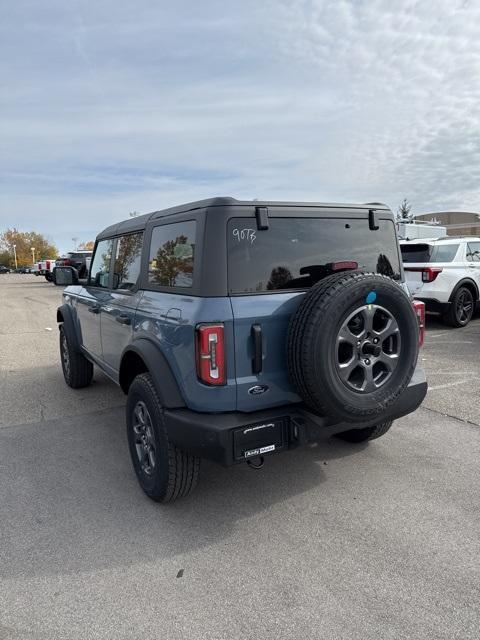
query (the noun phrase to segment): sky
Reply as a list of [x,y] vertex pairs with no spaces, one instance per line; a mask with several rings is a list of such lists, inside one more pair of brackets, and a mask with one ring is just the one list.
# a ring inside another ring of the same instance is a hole
[[214,195],[264,199],[341,202],[383,201],[395,211],[405,196],[412,204],[414,213],[443,210],[480,211],[480,0],[244,0],[240,1],[92,0],[0,0],[0,230],[10,227],[43,232],[63,251],[73,248],[72,238],[89,241],[105,226],[128,217],[130,211],[146,212]]

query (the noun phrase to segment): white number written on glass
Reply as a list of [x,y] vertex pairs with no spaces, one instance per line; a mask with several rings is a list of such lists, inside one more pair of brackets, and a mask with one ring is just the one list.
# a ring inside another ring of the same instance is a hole
[[256,239],[255,229],[248,228],[246,229],[233,229],[233,235],[239,242],[244,241],[249,241],[252,245]]

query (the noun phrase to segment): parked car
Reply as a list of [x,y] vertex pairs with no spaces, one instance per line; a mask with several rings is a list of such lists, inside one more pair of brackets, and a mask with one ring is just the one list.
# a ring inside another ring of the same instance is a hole
[[480,238],[468,236],[466,237],[445,237],[441,239],[402,241],[400,243],[407,285],[414,298],[425,303],[427,311],[440,313],[447,324],[456,327],[461,327],[469,324],[479,300],[480,280]]
[[30,267],[19,267],[13,271],[15,272],[13,273],[24,274],[30,274],[32,270],[31,269]]
[[66,384],[74,388],[86,387],[92,380],[95,364],[119,385],[127,396],[127,435],[133,466],[141,487],[151,499],[167,502],[188,494],[197,482],[200,458],[208,458],[228,466],[244,462],[260,467],[266,457],[333,434],[350,442],[364,442],[385,435],[395,419],[416,410],[428,390],[424,372],[417,365],[418,349],[423,340],[424,304],[412,301],[405,286],[392,212],[383,205],[339,205],[267,202],[243,202],[228,198],[217,198],[155,212],[110,226],[98,235],[88,282],[82,287],[73,267],[56,267],[55,283],[72,283],[64,290],[62,306],[58,309],[61,361]]
[[36,276],[41,276],[43,275],[48,282],[52,282],[53,278],[53,270],[56,265],[56,259],[47,259],[49,260],[44,260],[36,262],[33,267],[32,272]]
[[56,266],[73,266],[78,272],[79,278],[83,279],[87,276],[89,269],[92,255],[92,251],[76,251],[67,253],[64,257],[57,259]]
[[10,273],[10,269],[7,267],[3,265],[0,265],[0,274],[3,274]]

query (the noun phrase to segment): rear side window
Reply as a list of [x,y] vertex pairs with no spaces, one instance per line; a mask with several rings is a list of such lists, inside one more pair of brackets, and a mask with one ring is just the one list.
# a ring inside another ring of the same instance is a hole
[[148,278],[151,285],[166,287],[191,287],[193,283],[193,272],[194,262],[196,225],[195,221],[186,221],[188,222],[174,223],[160,226],[153,228],[149,258]]
[[430,262],[452,262],[456,255],[460,244],[446,244],[444,245],[436,245],[433,252],[431,257]]
[[90,285],[103,288],[109,288],[110,266],[113,247],[113,239],[107,239],[99,242],[97,246],[91,267],[89,282]]
[[143,233],[135,233],[126,235],[118,238],[115,260],[114,277],[114,289],[131,290],[136,286],[140,274],[142,249]]
[[324,277],[332,273],[332,263],[347,261],[358,263],[358,269],[382,273],[396,279],[400,279],[400,266],[395,229],[392,221],[379,220],[379,230],[371,231],[366,220],[351,219],[305,218],[276,218],[270,217],[268,230],[258,232],[254,218],[232,218],[228,224],[228,270],[229,292],[235,294],[309,288]]
[[402,258],[404,263],[452,262],[456,255],[460,244],[443,244],[435,245],[419,243],[409,245],[401,245]]
[[467,260],[469,261],[476,262],[480,262],[480,243],[478,242],[469,242],[467,248]]

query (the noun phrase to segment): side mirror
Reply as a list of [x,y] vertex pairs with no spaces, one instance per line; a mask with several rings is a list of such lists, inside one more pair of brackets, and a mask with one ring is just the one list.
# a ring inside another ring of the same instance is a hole
[[54,267],[53,272],[53,283],[57,286],[62,286],[77,285],[79,281],[78,275],[78,271],[74,267],[68,266],[63,266],[59,267]]

